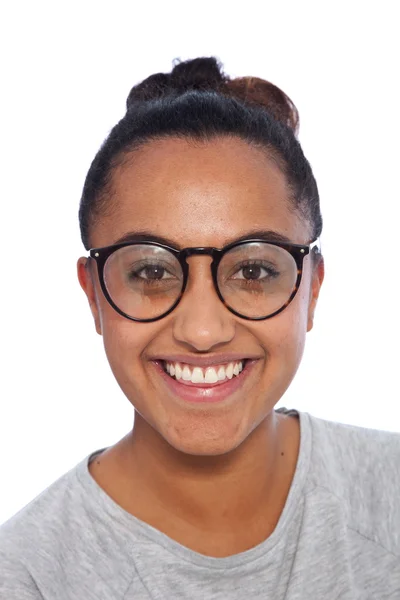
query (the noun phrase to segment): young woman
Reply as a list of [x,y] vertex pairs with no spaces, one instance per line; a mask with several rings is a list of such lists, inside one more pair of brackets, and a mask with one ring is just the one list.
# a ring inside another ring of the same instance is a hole
[[229,79],[214,58],[201,58],[177,64],[170,74],[154,74],[130,91],[125,117],[115,126],[89,168],[80,205],[80,232],[89,256],[78,260],[78,275],[116,380],[135,409],[134,429],[112,447],[92,453],[10,520],[0,529],[0,598],[5,600],[68,599],[96,600],[195,599],[379,599],[400,598],[400,435],[330,422],[297,410],[273,409],[291,383],[301,360],[307,331],[311,329],[324,271],[319,242],[322,226],[316,180],[296,138],[298,114],[291,100],[271,83],[255,78]]

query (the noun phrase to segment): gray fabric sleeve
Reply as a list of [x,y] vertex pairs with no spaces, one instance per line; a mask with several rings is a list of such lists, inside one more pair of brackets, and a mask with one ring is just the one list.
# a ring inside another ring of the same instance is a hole
[[7,556],[3,553],[0,553],[0,562],[1,566],[0,581],[0,600],[45,600],[38,589],[32,577],[28,571],[17,559]]

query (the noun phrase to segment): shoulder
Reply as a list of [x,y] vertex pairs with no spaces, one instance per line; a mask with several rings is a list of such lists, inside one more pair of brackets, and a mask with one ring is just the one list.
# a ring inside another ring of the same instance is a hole
[[72,498],[75,489],[72,470],[56,481],[0,527],[0,598],[17,599],[43,599],[36,576],[37,572],[48,572],[50,563],[57,559],[57,555],[63,543],[67,544],[66,525],[72,510]]
[[4,553],[0,548],[0,598],[10,600],[43,600],[43,597],[27,567],[23,565],[20,561],[11,555]]
[[362,536],[382,546],[395,555],[400,556],[400,433],[372,429],[329,421],[309,415],[311,427],[311,458],[308,482],[309,489],[322,488],[339,499],[345,511],[348,527]]
[[[8,521],[0,527],[0,599],[15,600],[60,597],[60,589],[64,597],[92,599],[119,598],[130,585],[140,586],[132,570],[131,550],[136,530],[134,526],[129,529],[131,519],[121,516],[122,509],[116,506],[97,485],[88,473],[88,457],[61,477]],[[20,585],[24,585],[27,590],[36,590],[38,595],[25,595],[20,590]]]
[[0,552],[14,555],[27,556],[31,553],[36,553],[39,547],[45,552],[47,546],[52,544],[53,539],[59,539],[60,530],[68,526],[79,503],[79,487],[76,483],[76,466],[52,484],[6,522],[0,526]]

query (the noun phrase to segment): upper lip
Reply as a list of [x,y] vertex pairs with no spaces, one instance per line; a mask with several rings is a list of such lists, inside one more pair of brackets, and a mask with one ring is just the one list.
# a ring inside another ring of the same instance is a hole
[[261,358],[258,356],[245,355],[242,353],[228,353],[213,356],[187,355],[180,355],[176,354],[172,355],[164,355],[156,358],[153,360],[164,361],[170,363],[181,363],[203,367],[247,360],[255,360]]

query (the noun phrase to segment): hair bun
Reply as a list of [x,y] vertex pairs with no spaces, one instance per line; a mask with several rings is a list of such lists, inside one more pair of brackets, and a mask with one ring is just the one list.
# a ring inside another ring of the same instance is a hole
[[155,99],[166,95],[179,94],[192,90],[213,90],[218,91],[227,79],[222,72],[222,67],[215,57],[208,58],[198,58],[185,61],[175,60],[173,69],[170,74],[161,73],[153,74],[137,85],[132,88],[128,96],[126,104],[128,109],[139,102]]
[[283,123],[291,129],[297,134],[299,126],[299,114],[297,108],[290,98],[279,88],[270,82],[256,77],[242,77],[231,80],[227,83],[227,88],[232,96],[245,102],[251,104],[264,108],[273,115],[275,119]]
[[126,105],[128,110],[133,105],[135,105],[139,102],[143,102],[164,96],[168,91],[170,87],[170,74],[158,73],[150,76],[143,81],[132,88],[127,98]]
[[180,61],[175,61],[174,67],[171,73],[171,83],[175,89],[184,91],[197,89],[198,90],[219,90],[228,79],[223,73],[222,66],[215,57],[203,57],[182,62]]
[[185,61],[175,60],[170,74],[158,73],[150,76],[140,83],[132,88],[127,99],[127,110],[139,103],[148,101],[169,95],[179,95],[191,90],[208,91],[215,91],[226,96],[232,97],[246,104],[256,105],[270,112],[275,119],[283,123],[297,133],[299,125],[299,115],[295,105],[281,89],[268,81],[255,77],[243,77],[231,79],[224,74],[221,63],[214,57],[201,57]]

